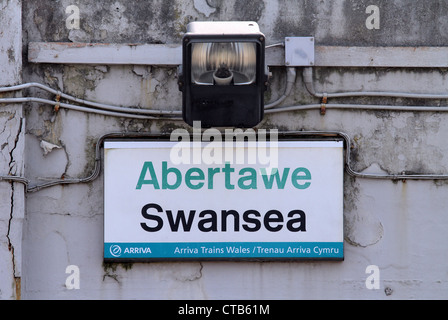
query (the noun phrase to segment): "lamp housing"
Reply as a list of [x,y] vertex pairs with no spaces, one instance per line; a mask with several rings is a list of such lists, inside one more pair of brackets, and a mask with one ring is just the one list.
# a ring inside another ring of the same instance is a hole
[[202,127],[252,127],[258,124],[263,118],[264,96],[268,83],[268,74],[265,62],[265,37],[260,31],[256,22],[227,21],[228,22],[192,22],[187,25],[187,33],[183,36],[182,54],[182,64],[179,70],[178,84],[183,97],[183,103],[182,112],[184,121],[190,125],[195,121],[200,121]]

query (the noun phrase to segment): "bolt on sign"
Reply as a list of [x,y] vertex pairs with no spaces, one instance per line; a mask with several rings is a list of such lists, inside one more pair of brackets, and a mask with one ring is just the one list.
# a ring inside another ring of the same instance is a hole
[[128,141],[106,140],[104,146],[104,259],[120,261],[185,260],[244,260],[343,259],[343,141],[298,141],[214,142]]

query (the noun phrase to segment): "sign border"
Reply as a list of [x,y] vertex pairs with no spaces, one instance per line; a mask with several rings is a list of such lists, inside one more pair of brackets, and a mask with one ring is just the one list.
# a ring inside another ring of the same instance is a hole
[[[342,253],[335,255],[330,255],[322,257],[317,257],[312,254],[309,256],[275,257],[271,256],[263,257],[258,256],[254,257],[247,256],[243,257],[223,257],[217,256],[203,257],[205,256],[187,257],[182,256],[176,257],[134,257],[115,257],[107,253],[110,246],[119,243],[106,243],[103,233],[103,261],[106,263],[123,263],[132,262],[130,263],[140,262],[144,263],[169,261],[173,262],[210,261],[223,261],[246,262],[250,261],[259,262],[289,262],[293,261],[297,262],[308,261],[344,261],[345,257],[344,224],[344,219],[342,222],[342,242],[325,242],[325,244],[330,244],[341,249]],[[304,137],[298,132],[279,136],[278,140],[280,148],[280,143],[291,142],[341,142],[343,150],[346,146],[343,137],[335,136],[321,136],[316,133],[316,137],[309,136]],[[171,143],[169,135],[164,135],[156,136],[149,133],[147,137],[143,135],[126,137],[127,136],[111,137],[107,137],[103,140],[104,146],[110,143],[116,145],[122,142],[128,144],[131,142],[156,142],[161,143],[162,148],[167,141]],[[178,244],[184,246],[190,244],[203,245],[210,242],[200,242],[194,243],[187,242],[177,243]],[[104,222],[105,218],[105,211],[103,211],[103,232],[105,232],[106,227]],[[345,167],[345,153],[342,149],[343,165]],[[297,246],[308,244],[310,242],[298,242]],[[242,245],[252,244],[249,242],[235,242]],[[166,244],[174,245],[175,243],[150,243],[159,245]],[[104,160],[105,150],[103,147],[103,168],[104,166]],[[103,174],[103,189],[105,186],[105,177]],[[259,242],[265,246],[271,242]],[[344,167],[343,169],[342,184],[344,184]],[[286,244],[279,242],[272,242],[277,244]],[[233,242],[225,242],[225,244],[230,244]],[[135,244],[131,242],[124,244]],[[217,246],[218,243],[211,242]],[[290,243],[292,246],[296,243]],[[190,141],[193,142],[192,136]],[[144,244],[149,246],[150,244]]]

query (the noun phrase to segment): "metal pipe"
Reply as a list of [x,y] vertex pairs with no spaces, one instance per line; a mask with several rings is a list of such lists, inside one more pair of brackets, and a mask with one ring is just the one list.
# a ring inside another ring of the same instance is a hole
[[[182,114],[181,111],[154,110],[130,108],[106,105],[70,96],[46,86],[38,83],[28,83],[9,87],[0,87],[0,92],[17,91],[32,87],[37,87],[68,100],[102,109],[107,111],[95,109],[39,98],[32,97],[16,98],[0,98],[0,103],[10,103],[35,102],[53,105],[57,104],[65,108],[80,111],[100,114],[112,116],[139,119],[149,119],[153,120],[166,118],[158,117],[144,116],[144,114],[173,116]],[[353,95],[358,96],[368,95],[377,96],[406,97],[411,98],[448,99],[448,95],[432,95],[410,94],[402,93],[372,92],[354,92],[327,94],[314,92],[312,81],[312,68],[305,68],[303,73],[305,85],[310,92],[317,97],[344,97]],[[373,105],[347,104],[325,104],[325,108],[332,109],[355,109],[393,111],[413,111],[436,112],[444,112],[448,111],[448,107],[420,106],[395,106]],[[266,114],[290,111],[320,109],[323,104],[315,104],[274,108],[286,99],[290,93],[294,84],[296,75],[295,68],[287,68],[287,84],[284,94],[277,100],[265,106]],[[168,120],[182,120],[181,118],[169,117]]]
[[23,177],[17,176],[11,176],[7,175],[9,176],[0,176],[0,181],[8,181],[21,183],[25,185],[25,187],[26,189],[29,183],[29,180]]
[[0,92],[6,92],[22,90],[27,88],[36,87],[43,90],[65,99],[81,104],[101,109],[110,111],[125,112],[137,114],[154,115],[181,115],[181,111],[152,110],[148,109],[141,109],[124,107],[105,104],[90,101],[78,98],[72,96],[51,88],[45,85],[38,83],[33,82],[9,87],[1,87]]
[[305,67],[303,70],[303,78],[305,87],[310,94],[316,97],[321,98],[330,98],[353,97],[359,97],[363,96],[370,97],[388,97],[401,98],[424,99],[448,99],[448,94],[430,94],[414,93],[392,92],[368,92],[364,91],[356,92],[348,92],[330,93],[326,93],[316,92],[314,88],[313,77],[313,68],[309,67]]
[[[22,97],[20,98],[0,98],[0,103],[15,103],[34,102],[51,105],[53,106],[57,105],[64,108],[83,112],[100,114],[109,116],[129,118],[137,119],[154,120],[164,119],[175,120],[182,120],[181,118],[169,117],[171,118],[166,118],[151,116],[144,115],[134,114],[127,112],[117,112],[84,107],[71,104],[39,98],[31,97]],[[160,114],[165,116],[167,113],[162,111]],[[152,114],[156,114],[157,111],[153,110]]]
[[264,114],[269,114],[290,111],[304,111],[306,110],[321,109],[323,105],[326,109],[337,109],[346,110],[350,109],[357,110],[366,110],[389,111],[401,111],[414,112],[418,111],[423,112],[448,112],[448,106],[434,107],[436,106],[401,106],[379,105],[373,105],[351,104],[310,104],[308,105],[301,105],[282,107],[266,110]]
[[[294,135],[335,136],[343,138],[346,145],[345,163],[346,171],[349,175],[360,178],[403,180],[443,180],[448,179],[448,175],[428,174],[368,174],[355,171],[351,166],[350,159],[350,148],[351,144],[349,136],[343,132],[331,131],[326,132],[320,131],[310,131],[306,132],[300,131],[298,132],[287,132],[282,134]],[[121,112],[128,109],[139,114],[140,109],[126,108],[111,106],[120,110],[118,112],[88,108],[46,99],[30,97],[23,98],[1,98],[0,103],[13,103],[34,102],[60,106],[66,108],[78,111],[95,113],[112,116],[133,118],[140,119],[158,119],[181,120],[180,118],[162,118]],[[28,188],[27,192],[33,192],[48,187],[62,184],[85,183],[92,181],[98,177],[100,172],[100,164],[101,156],[100,147],[106,137],[153,137],[161,135],[152,135],[137,133],[113,133],[102,136],[98,141],[96,148],[96,156],[94,170],[90,176],[84,178],[74,179],[59,179],[41,184]],[[385,110],[396,111],[417,111],[440,112],[448,111],[448,107],[404,106],[359,105],[353,104],[325,104],[325,108],[345,109]],[[31,87],[38,87],[69,100],[98,107],[103,106],[109,108],[110,106],[95,103],[72,97],[40,84],[36,83],[28,83],[16,86],[0,88],[0,93],[20,90]],[[313,104],[309,105],[302,105],[277,108],[273,109],[268,105],[267,114],[280,112],[300,110],[320,109],[323,104]],[[294,68],[289,68],[288,73],[289,79],[287,87],[281,101],[274,102],[276,106],[283,101],[291,89],[293,85],[292,77]],[[0,180],[8,180],[22,183],[28,186],[29,181],[25,178],[12,176],[1,176]],[[169,111],[145,110],[155,114],[179,114],[179,111]],[[419,98],[441,99],[441,95],[418,95]],[[352,93],[338,93],[337,96],[347,95]],[[355,94],[361,95],[365,93],[359,92]],[[327,97],[335,97],[328,94]],[[416,97],[413,93],[411,97]],[[448,96],[443,96],[443,98],[448,98]]]
[[[335,131],[294,131],[292,132],[279,132],[278,137],[285,136],[332,137],[340,138],[344,140],[345,150],[344,160],[345,164],[345,170],[349,176],[358,178],[371,179],[396,180],[448,180],[448,175],[434,174],[375,174],[358,172],[352,168],[350,158],[351,160],[351,141],[349,135],[343,132]],[[87,183],[93,181],[99,176],[101,169],[101,148],[106,138],[143,138],[166,139],[170,136],[166,134],[130,133],[117,132],[103,135],[98,140],[95,147],[95,164],[92,172],[88,177],[76,179],[60,179],[33,186],[27,189],[28,192],[33,192],[56,185],[64,184]]]
[[100,175],[101,169],[101,148],[103,144],[105,139],[110,138],[139,138],[143,137],[150,138],[167,138],[168,135],[159,134],[137,133],[129,133],[118,132],[114,133],[109,133],[104,135],[99,138],[96,144],[95,149],[95,163],[92,172],[89,176],[83,178],[67,179],[58,179],[29,187],[26,192],[35,192],[40,190],[46,188],[57,185],[68,184],[88,183],[96,179]]
[[326,137],[331,136],[339,137],[343,139],[345,143],[345,169],[348,175],[358,178],[371,179],[401,180],[448,180],[448,175],[444,174],[404,174],[406,173],[398,174],[378,174],[362,173],[357,171],[352,168],[350,158],[351,160],[351,142],[350,138],[347,133],[336,131],[295,131],[293,132],[287,132],[279,133],[279,137],[281,134],[286,135],[292,135],[315,136],[322,136]]
[[286,79],[286,87],[283,95],[277,100],[271,103],[264,106],[264,109],[267,110],[273,108],[278,105],[286,99],[290,94],[294,85],[296,78],[296,69],[293,67],[288,67],[286,71],[287,72]]

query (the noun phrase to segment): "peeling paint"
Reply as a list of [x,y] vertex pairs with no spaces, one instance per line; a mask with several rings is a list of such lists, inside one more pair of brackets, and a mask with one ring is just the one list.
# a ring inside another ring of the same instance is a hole
[[42,140],[40,144],[40,146],[43,150],[45,156],[46,155],[51,152],[54,148],[60,149],[61,147],[57,145],[50,143],[46,141]]
[[[0,294],[0,299],[21,299],[22,253],[22,229],[25,207],[24,185],[3,181],[0,185],[0,196],[1,200],[0,207],[0,281],[1,285]],[[21,7],[22,1],[16,0],[1,1],[0,22],[1,27],[0,36],[0,86],[9,86],[20,83],[22,79],[22,52]],[[22,113],[23,109],[20,104],[10,105],[1,104],[0,109],[0,139],[1,143],[0,154],[0,176],[20,176],[24,174],[24,158],[23,154],[24,148],[25,120]],[[13,94],[6,94],[1,96],[7,97]]]
[[10,63],[15,63],[15,55],[14,48],[9,48],[7,51],[8,58]]
[[209,5],[209,3],[205,0],[193,0],[194,6],[197,11],[203,14],[208,18],[212,13],[216,12],[216,8],[213,7]]
[[[217,262],[101,264],[103,211],[102,192],[102,177],[88,184],[49,188],[27,196],[27,228],[23,242],[25,251],[21,291],[25,298],[157,298],[215,298],[219,299],[276,298],[434,298],[447,297],[446,264],[444,257],[448,221],[446,215],[448,183],[430,181],[396,182],[356,179],[346,175],[344,179],[344,229],[347,252],[345,261],[337,264],[316,262],[271,263]],[[427,7],[434,12],[434,21],[446,21],[447,4],[435,0],[414,2],[377,0],[382,14],[381,29],[370,32],[365,29],[365,11],[368,1],[295,1],[177,0],[133,1],[115,0],[111,2],[98,1],[81,5],[81,27],[79,31],[65,29],[64,5],[72,4],[69,0],[45,1],[23,1],[23,44],[33,41],[56,42],[76,41],[72,46],[88,46],[92,43],[158,43],[179,44],[188,22],[196,20],[256,20],[270,43],[282,42],[285,36],[315,36],[318,44],[341,46],[392,46],[445,45],[448,41],[445,22],[435,26],[428,18]],[[342,130],[352,138],[351,160],[359,172],[448,172],[448,147],[444,137],[448,136],[447,113],[435,113],[338,111],[330,109],[323,118],[318,111],[301,111],[268,115],[258,127],[285,130]],[[192,129],[181,121],[149,121],[115,118],[65,111],[54,112],[51,107],[26,103],[26,129],[23,125],[18,142],[15,136],[20,115],[9,109],[0,111],[0,168],[5,162],[6,172],[17,173],[21,170],[21,150],[25,132],[28,156],[26,174],[34,180],[66,176],[88,176],[96,160],[94,149],[98,138],[107,132],[139,132],[168,133],[177,128]],[[175,68],[148,66],[25,65],[24,82],[41,82],[80,98],[129,107],[180,110],[182,99],[178,89]],[[321,68],[314,72],[316,90],[324,92],[357,91],[399,91],[444,93],[448,87],[447,70],[426,68]],[[0,221],[10,226],[8,233],[17,259],[20,251],[16,224],[20,219],[20,202],[10,199],[12,184],[1,182],[8,206]],[[82,281],[81,290],[64,290],[63,281],[55,280],[59,265],[69,261],[80,265],[82,277],[88,275],[88,281]],[[330,99],[329,103],[389,104],[398,105],[447,105],[448,101],[431,101],[363,97],[357,98]],[[302,78],[298,76],[292,93],[284,105],[321,103],[304,89]],[[380,267],[383,279],[381,290],[375,291],[365,289],[365,266],[375,264]],[[283,95],[285,68],[274,68],[272,83],[264,99],[270,100]],[[20,55],[18,50],[8,51],[8,42],[3,59],[9,64]],[[54,99],[50,94],[31,89],[32,95]],[[49,143],[47,155],[43,156],[41,141]],[[12,192],[16,198],[21,195],[17,184]],[[41,256],[52,262],[45,268]],[[1,297],[9,294],[2,286]],[[43,243],[56,250],[44,250]],[[6,261],[11,265],[11,251]],[[417,24],[415,18],[425,15]]]
[[382,224],[376,216],[374,211],[362,211],[353,213],[353,211],[350,215],[346,215],[345,224],[345,240],[352,245],[361,247],[366,248],[364,247],[372,246],[378,243],[381,239],[383,237],[384,229]]

